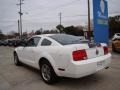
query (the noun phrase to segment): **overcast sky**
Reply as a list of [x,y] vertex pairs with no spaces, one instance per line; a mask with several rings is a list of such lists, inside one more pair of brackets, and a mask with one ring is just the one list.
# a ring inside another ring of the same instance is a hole
[[[24,0],[23,3],[24,3],[22,6],[22,10],[24,14],[23,15],[23,32],[25,31],[30,32],[31,30],[35,30],[40,28],[47,29],[54,29],[59,23],[59,14],[61,11],[62,15],[62,23],[64,26],[73,25],[83,25],[87,24],[87,0]],[[3,32],[4,33],[8,33],[11,31],[16,31],[17,33],[17,21],[19,18],[19,13],[18,15],[19,10],[19,6],[15,5],[20,2],[18,1],[20,0],[0,0],[0,28]],[[109,16],[120,15],[120,0],[108,0],[109,14]],[[92,0],[90,0],[91,2],[91,19],[93,18],[92,11]]]

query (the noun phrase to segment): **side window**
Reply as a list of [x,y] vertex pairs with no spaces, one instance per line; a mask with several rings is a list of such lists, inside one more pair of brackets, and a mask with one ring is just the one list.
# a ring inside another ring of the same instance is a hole
[[41,43],[41,46],[49,46],[53,43],[47,39],[43,39]]
[[31,38],[29,41],[28,39],[27,46],[37,46],[39,42],[40,38],[41,37],[33,37],[35,38]]
[[36,46],[37,46],[40,40],[40,37],[38,37],[34,38],[35,47]]
[[27,41],[27,46],[34,46],[34,39],[32,38]]

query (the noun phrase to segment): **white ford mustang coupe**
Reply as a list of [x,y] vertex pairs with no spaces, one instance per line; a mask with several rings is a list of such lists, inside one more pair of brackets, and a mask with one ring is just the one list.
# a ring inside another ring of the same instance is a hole
[[110,62],[111,62],[111,55],[108,51],[108,48],[106,44],[104,43],[97,44],[91,43],[90,43],[87,41],[81,41],[79,37],[70,35],[62,34],[47,34],[45,35],[38,35],[34,36],[27,41],[28,42],[21,44],[23,45],[16,48],[15,47],[14,54],[14,61],[16,65],[20,65],[23,63],[38,69],[40,70],[41,76],[44,82],[50,84],[51,84],[56,81],[57,76],[64,77],[78,78],[92,74],[100,70],[108,67]]

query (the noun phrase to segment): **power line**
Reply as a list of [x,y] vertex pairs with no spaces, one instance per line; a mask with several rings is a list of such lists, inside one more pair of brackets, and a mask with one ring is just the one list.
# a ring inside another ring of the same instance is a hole
[[[86,14],[78,14],[74,15],[69,15],[63,16],[62,14],[62,18],[67,18],[74,17],[72,18],[81,17],[85,17],[89,15]],[[52,19],[56,17],[50,16],[48,17],[42,17],[41,19]],[[40,18],[41,17],[35,18],[37,17],[33,18],[33,20],[37,19],[36,20],[40,19]],[[57,19],[57,17],[55,18]],[[25,19],[24,18],[24,20],[25,20]]]
[[83,17],[86,17],[88,15],[84,14],[78,14],[78,15],[66,16],[63,17],[81,17],[79,16]]
[[[52,11],[51,10],[51,9],[55,9],[53,10],[60,8],[66,7],[67,6],[75,4],[72,2],[81,1],[79,0],[73,0],[73,1],[60,5],[56,7],[51,8],[47,9],[50,10],[48,12]],[[84,16],[88,16],[86,15],[76,15],[75,17],[82,16],[83,17]],[[74,17],[75,16],[65,16],[62,18],[66,17],[66,18],[70,17]],[[45,19],[52,19],[52,17],[48,17],[46,18],[45,16]],[[40,14],[39,12],[38,14]],[[43,17],[42,19],[44,19]]]
[[[16,21],[15,23],[13,23],[9,25],[2,26],[3,28],[6,28],[11,27],[16,25]],[[1,27],[1,26],[0,26],[0,27]]]
[[[33,8],[26,10],[29,11],[33,11],[42,9],[44,8],[36,7],[38,8]],[[48,1],[46,4],[46,5],[50,3],[52,1]]]
[[[62,18],[70,18],[83,17],[87,17],[87,14],[75,14],[77,15],[73,15],[69,16],[71,15],[62,16]],[[9,22],[16,22],[16,20],[4,20],[6,21],[2,20],[4,21],[0,21],[0,23],[3,23],[6,22],[4,23]],[[52,19],[56,17],[50,16],[48,17],[42,17],[42,19]],[[108,14],[120,14],[120,12],[111,12]],[[34,18],[33,20],[37,20],[36,19],[38,20],[38,18]],[[28,20],[24,19],[24,21],[29,21],[31,19]],[[57,17],[55,18],[57,19]],[[92,14],[91,15],[92,17]],[[40,18],[39,17],[39,19],[40,19]]]
[[6,20],[4,21],[0,21],[0,23],[12,22],[16,22],[16,20],[14,21]]
[[[67,5],[75,4],[72,2],[79,1],[81,0],[73,0],[70,2],[68,2],[64,4],[60,5],[56,7],[52,7],[51,9],[51,7],[47,7],[48,9],[49,10],[54,9],[54,10],[59,8],[69,6]],[[33,11],[37,9],[35,9],[30,10]],[[41,10],[39,9],[38,9],[36,10]],[[43,10],[44,10],[44,9],[43,8]]]
[[[55,10],[59,8],[68,7],[66,6],[73,5],[75,1],[76,2],[80,1],[81,0],[73,0],[73,1],[60,5],[56,7],[55,7],[50,8],[49,6],[47,10],[41,9],[43,10],[47,13],[49,12],[53,12],[50,10]],[[40,14],[44,12],[39,12],[41,13],[37,13],[38,16]],[[30,16],[36,15],[34,14]],[[33,9],[32,11],[34,11]],[[39,9],[38,8],[38,10],[39,10]]]
[[[75,14],[77,15],[67,16],[62,16],[62,18],[70,18],[83,17],[87,17],[87,15],[85,14],[77,14],[79,15]],[[15,22],[14,24],[10,25],[2,26],[5,27],[9,27],[15,25],[15,24],[17,21],[4,21],[5,22]],[[44,17],[46,18],[41,18],[44,19],[54,19],[56,17]],[[109,14],[115,14],[120,13],[120,12],[112,12]],[[40,23],[47,23],[45,22],[37,22]],[[24,21],[28,21],[30,20],[25,20],[24,18]],[[36,20],[34,18],[34,20],[32,22]],[[36,18],[37,20],[39,19],[37,18]],[[57,17],[56,18],[57,20]],[[30,23],[30,22],[29,21],[29,23]],[[49,22],[48,21],[48,23],[49,23]],[[3,21],[2,21],[2,22],[3,22]]]
[[109,12],[111,13],[107,13],[110,14],[120,14],[120,12]]
[[[71,18],[82,17],[86,17],[88,15],[86,14],[78,14],[74,15],[69,15],[63,16],[62,14],[62,18]],[[4,23],[9,22],[16,22],[16,20],[8,20],[10,19],[7,20],[3,21],[5,20],[0,21],[0,23],[3,23],[6,22]],[[50,16],[46,17],[42,17],[42,19],[54,19],[56,17]],[[32,19],[35,20],[37,19],[37,20],[41,18],[39,17],[37,18]],[[30,19],[29,20],[25,19],[23,20],[25,21],[29,21]],[[56,19],[58,18],[57,16]],[[120,12],[119,11],[119,13],[120,13]]]

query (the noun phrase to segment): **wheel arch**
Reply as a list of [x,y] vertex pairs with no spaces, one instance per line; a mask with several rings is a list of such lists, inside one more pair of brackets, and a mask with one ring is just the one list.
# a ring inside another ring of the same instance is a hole
[[57,74],[57,71],[55,62],[52,57],[41,57],[38,62],[39,66],[40,69],[40,65],[44,60],[45,62],[45,60],[49,62],[53,69],[56,74]]
[[17,53],[14,49],[13,54],[13,55],[17,54]]

